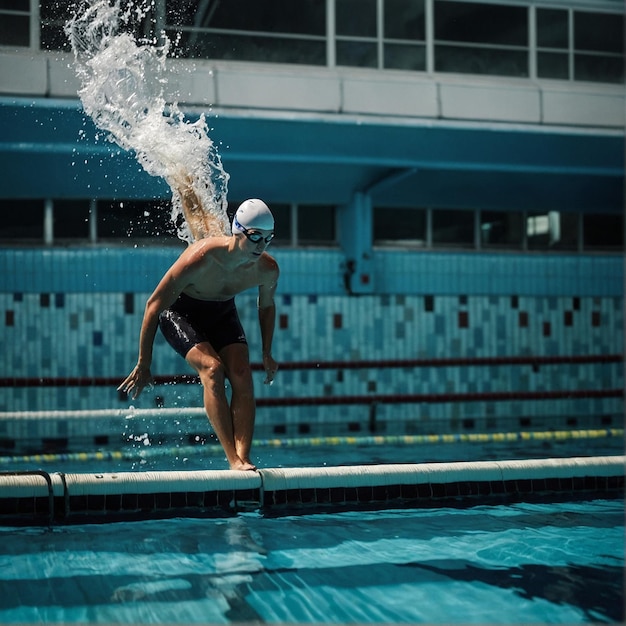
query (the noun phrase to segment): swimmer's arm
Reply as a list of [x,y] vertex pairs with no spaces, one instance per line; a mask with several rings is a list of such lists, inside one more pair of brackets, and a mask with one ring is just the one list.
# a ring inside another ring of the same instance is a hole
[[144,387],[153,383],[150,369],[152,360],[154,339],[156,335],[160,313],[174,303],[182,291],[192,282],[196,264],[188,261],[183,254],[178,260],[166,273],[146,303],[140,332],[138,361],[134,369],[118,388],[118,390],[131,394],[133,399],[139,396]]
[[197,241],[207,237],[225,235],[223,228],[216,215],[206,210],[195,188],[194,181],[190,175],[186,174],[181,174],[176,180],[174,185],[177,193],[180,197],[184,217],[187,224],[195,241]]
[[160,313],[173,304],[182,291],[183,287],[179,289],[173,276],[168,272],[148,299],[145,306],[143,319],[140,334],[138,366],[148,368],[150,368],[152,360],[152,353],[154,340],[158,326],[158,322]]
[[173,191],[180,196],[184,212],[193,211],[201,207],[201,202],[194,188],[194,182],[192,176],[181,167],[171,175],[167,177],[167,181]]
[[275,326],[276,311],[274,298],[277,287],[279,272],[278,267],[275,261],[269,257],[268,267],[266,273],[265,282],[259,285],[258,308],[258,314],[261,332],[263,363],[266,374],[265,384],[271,384],[278,368],[278,365],[272,356],[272,344]]
[[152,350],[160,313],[171,306],[185,289],[195,282],[197,274],[201,269],[209,246],[196,244],[186,250],[165,274],[146,303],[140,336],[140,344],[138,364],[149,368],[152,360]]
[[186,216],[201,208],[202,204],[193,186],[192,177],[186,176],[183,181],[178,185],[177,190],[181,198],[183,210]]

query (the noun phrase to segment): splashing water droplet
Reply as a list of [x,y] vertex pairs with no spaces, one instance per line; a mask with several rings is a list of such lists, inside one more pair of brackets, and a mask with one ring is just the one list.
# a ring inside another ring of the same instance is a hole
[[129,30],[132,20],[145,17],[152,3],[140,0],[122,3],[126,10],[121,9],[120,0],[84,0],[74,17],[64,27],[70,41],[75,59],[75,71],[81,83],[79,94],[85,111],[109,140],[126,150],[133,151],[142,167],[151,175],[164,178],[173,190],[173,207],[171,217],[181,239],[192,242],[193,237],[187,223],[181,219],[182,204],[178,189],[191,186],[199,200],[206,215],[203,221],[206,235],[231,234],[226,211],[229,174],[223,168],[218,150],[211,139],[204,113],[194,122],[188,121],[175,103],[166,103],[163,92],[166,82],[166,59],[171,44],[165,36],[161,47],[152,42],[138,42]]

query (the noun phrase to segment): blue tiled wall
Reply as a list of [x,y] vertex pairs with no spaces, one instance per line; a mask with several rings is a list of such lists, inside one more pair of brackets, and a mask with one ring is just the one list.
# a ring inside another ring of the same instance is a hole
[[[374,293],[381,294],[567,296],[622,296],[624,280],[623,259],[617,255],[555,255],[377,251],[374,256]],[[174,247],[57,249],[9,248],[0,250],[0,293],[133,293],[150,291],[180,252],[180,248]],[[344,258],[340,250],[289,250],[276,248],[273,252],[282,267],[280,292],[293,295],[345,295],[343,272]]]
[[[276,249],[275,254],[281,266],[274,354],[279,362],[306,361],[310,362],[470,357],[608,355],[623,352],[623,271],[620,257],[377,252],[374,262],[376,295],[354,297],[345,294],[340,251],[293,251]],[[2,378],[124,377],[135,363],[139,328],[146,298],[178,253],[176,248],[95,249],[0,249],[0,350],[3,355],[0,372]],[[262,386],[262,374],[255,374],[259,398],[393,394],[447,394],[516,391],[615,389],[623,386],[623,363],[527,366],[426,367],[407,369],[311,369],[280,372],[274,386]],[[472,420],[476,428],[500,428],[504,421],[532,418],[534,427],[558,427],[573,417],[594,420],[622,414],[620,398],[380,405],[375,412],[379,423],[404,421],[407,431],[418,432],[458,426],[464,420]],[[112,387],[0,388],[0,411],[113,408],[128,406]],[[297,406],[259,410],[259,424],[279,426],[285,434],[297,434],[300,423],[307,423],[313,433],[337,432],[347,424],[366,424],[372,413],[366,405],[330,407]],[[166,406],[199,406],[202,397],[198,385],[157,387],[134,404],[153,407],[158,395]],[[238,308],[249,339],[253,362],[260,362],[259,335],[255,293],[239,295]],[[152,373],[164,375],[190,372],[186,364],[158,335]]]

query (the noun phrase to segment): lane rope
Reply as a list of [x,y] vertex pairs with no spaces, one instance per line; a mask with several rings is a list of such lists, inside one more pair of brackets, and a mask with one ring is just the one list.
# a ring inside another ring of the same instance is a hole
[[[606,438],[624,438],[624,429],[620,428],[602,429],[484,433],[459,433],[416,435],[342,436],[257,439],[253,441],[253,447],[266,448],[293,448],[351,446],[379,446],[383,445],[400,446],[459,443],[489,443],[584,440]],[[16,464],[70,462],[117,461],[140,461],[163,456],[183,458],[195,456],[200,452],[204,455],[218,456],[223,454],[223,450],[219,444],[206,444],[189,446],[152,446],[134,447],[127,450],[59,453],[9,456],[0,456],[0,467]]]

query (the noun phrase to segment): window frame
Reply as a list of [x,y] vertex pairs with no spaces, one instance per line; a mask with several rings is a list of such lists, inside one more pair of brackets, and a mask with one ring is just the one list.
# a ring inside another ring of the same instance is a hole
[[[590,51],[576,48],[575,35],[575,19],[578,14],[613,15],[624,21],[626,14],[608,0],[570,6],[559,0],[519,0],[509,3],[488,0],[422,0],[424,15],[424,39],[397,39],[385,36],[385,0],[376,0],[376,34],[370,37],[354,37],[337,34],[335,10],[336,0],[325,0],[326,21],[324,34],[315,35],[300,33],[255,31],[168,24],[165,0],[156,0],[154,6],[153,35],[165,31],[175,40],[175,32],[270,39],[296,43],[300,41],[320,45],[314,50],[293,52],[294,57],[284,60],[270,59],[269,63],[334,68],[345,67],[432,74],[436,72],[443,73],[481,74],[567,82],[593,82],[610,85],[624,84],[625,53],[621,52]],[[435,39],[435,6],[446,2],[465,3],[523,8],[526,12],[528,37],[524,45],[510,45],[482,43],[441,41]],[[566,10],[568,23],[568,49],[537,44],[538,10]],[[29,0],[28,11],[0,9],[0,15],[18,14],[29,19],[29,42],[23,46],[0,44],[0,50],[20,48],[35,50],[41,49],[42,33],[46,25],[41,22],[39,0]],[[437,48],[443,50],[454,46],[461,50],[474,50],[486,55],[481,71],[476,72],[470,67],[443,67],[438,64]],[[372,46],[376,56],[367,65],[350,64],[339,65],[337,61],[337,45],[353,43]],[[583,71],[581,63],[592,62],[594,58],[607,60],[609,67],[606,74],[597,80],[587,74],[577,79],[577,72]],[[497,67],[508,67],[501,59],[498,63],[491,62],[491,55],[500,51],[513,55],[510,67],[521,69],[523,64],[516,55],[526,55],[525,71],[503,71]],[[552,76],[548,70],[542,70],[542,55],[564,55],[567,68],[555,69]],[[413,61],[410,54],[399,50],[400,61],[390,66],[390,46],[415,48],[415,55]],[[239,59],[235,56],[224,60],[258,62],[253,58]],[[612,70],[610,64],[617,64],[618,69]],[[56,28],[58,20],[49,23]]]

